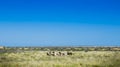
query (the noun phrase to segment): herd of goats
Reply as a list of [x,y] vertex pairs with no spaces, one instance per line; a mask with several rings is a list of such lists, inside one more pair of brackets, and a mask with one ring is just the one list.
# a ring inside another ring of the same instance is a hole
[[71,52],[63,52],[57,51],[59,52],[54,51],[50,51],[46,53],[48,54],[46,55],[51,56],[64,56],[69,55],[73,55],[73,53]]

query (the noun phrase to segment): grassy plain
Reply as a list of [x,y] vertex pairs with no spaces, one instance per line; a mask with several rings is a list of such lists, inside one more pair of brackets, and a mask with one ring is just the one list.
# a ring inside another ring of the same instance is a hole
[[1,53],[0,56],[0,67],[120,67],[120,52],[118,51],[87,51],[89,52],[81,51],[73,51],[73,55],[69,56],[47,56],[46,53],[48,51],[22,51],[24,52],[12,53]]

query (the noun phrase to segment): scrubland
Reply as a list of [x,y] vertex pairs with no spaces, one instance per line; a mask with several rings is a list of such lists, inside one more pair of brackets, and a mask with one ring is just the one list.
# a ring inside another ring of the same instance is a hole
[[14,52],[9,53],[5,52],[7,53],[1,53],[0,56],[0,67],[120,67],[120,51],[87,51],[89,52],[81,51],[73,51],[73,55],[69,56],[68,55],[64,56],[48,56],[46,55],[47,51],[24,51],[22,52],[18,52],[14,53]]

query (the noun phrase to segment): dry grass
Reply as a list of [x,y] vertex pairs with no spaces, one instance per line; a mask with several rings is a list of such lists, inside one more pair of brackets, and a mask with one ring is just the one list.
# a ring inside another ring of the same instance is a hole
[[91,52],[77,51],[73,52],[73,55],[71,56],[48,56],[46,55],[46,51],[24,51],[26,52],[16,53],[8,53],[0,54],[0,67],[119,67],[120,65],[120,52],[106,51],[89,51]]

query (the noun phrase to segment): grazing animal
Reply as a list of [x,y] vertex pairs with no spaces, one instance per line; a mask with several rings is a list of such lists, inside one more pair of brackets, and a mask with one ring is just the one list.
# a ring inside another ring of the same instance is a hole
[[52,51],[51,53],[51,51],[46,53],[48,54],[46,55],[51,56],[56,56],[56,52]]
[[50,56],[51,56],[50,52],[47,52],[47,55]]
[[49,56],[50,56],[50,52],[45,53]]
[[61,55],[63,56],[67,55],[67,52],[62,52]]
[[51,51],[46,53],[48,54],[46,55],[51,56],[61,56],[72,55],[72,52],[59,52],[61,51],[57,52],[53,51],[51,52]]
[[73,53],[71,52],[67,52],[67,55],[73,55]]

